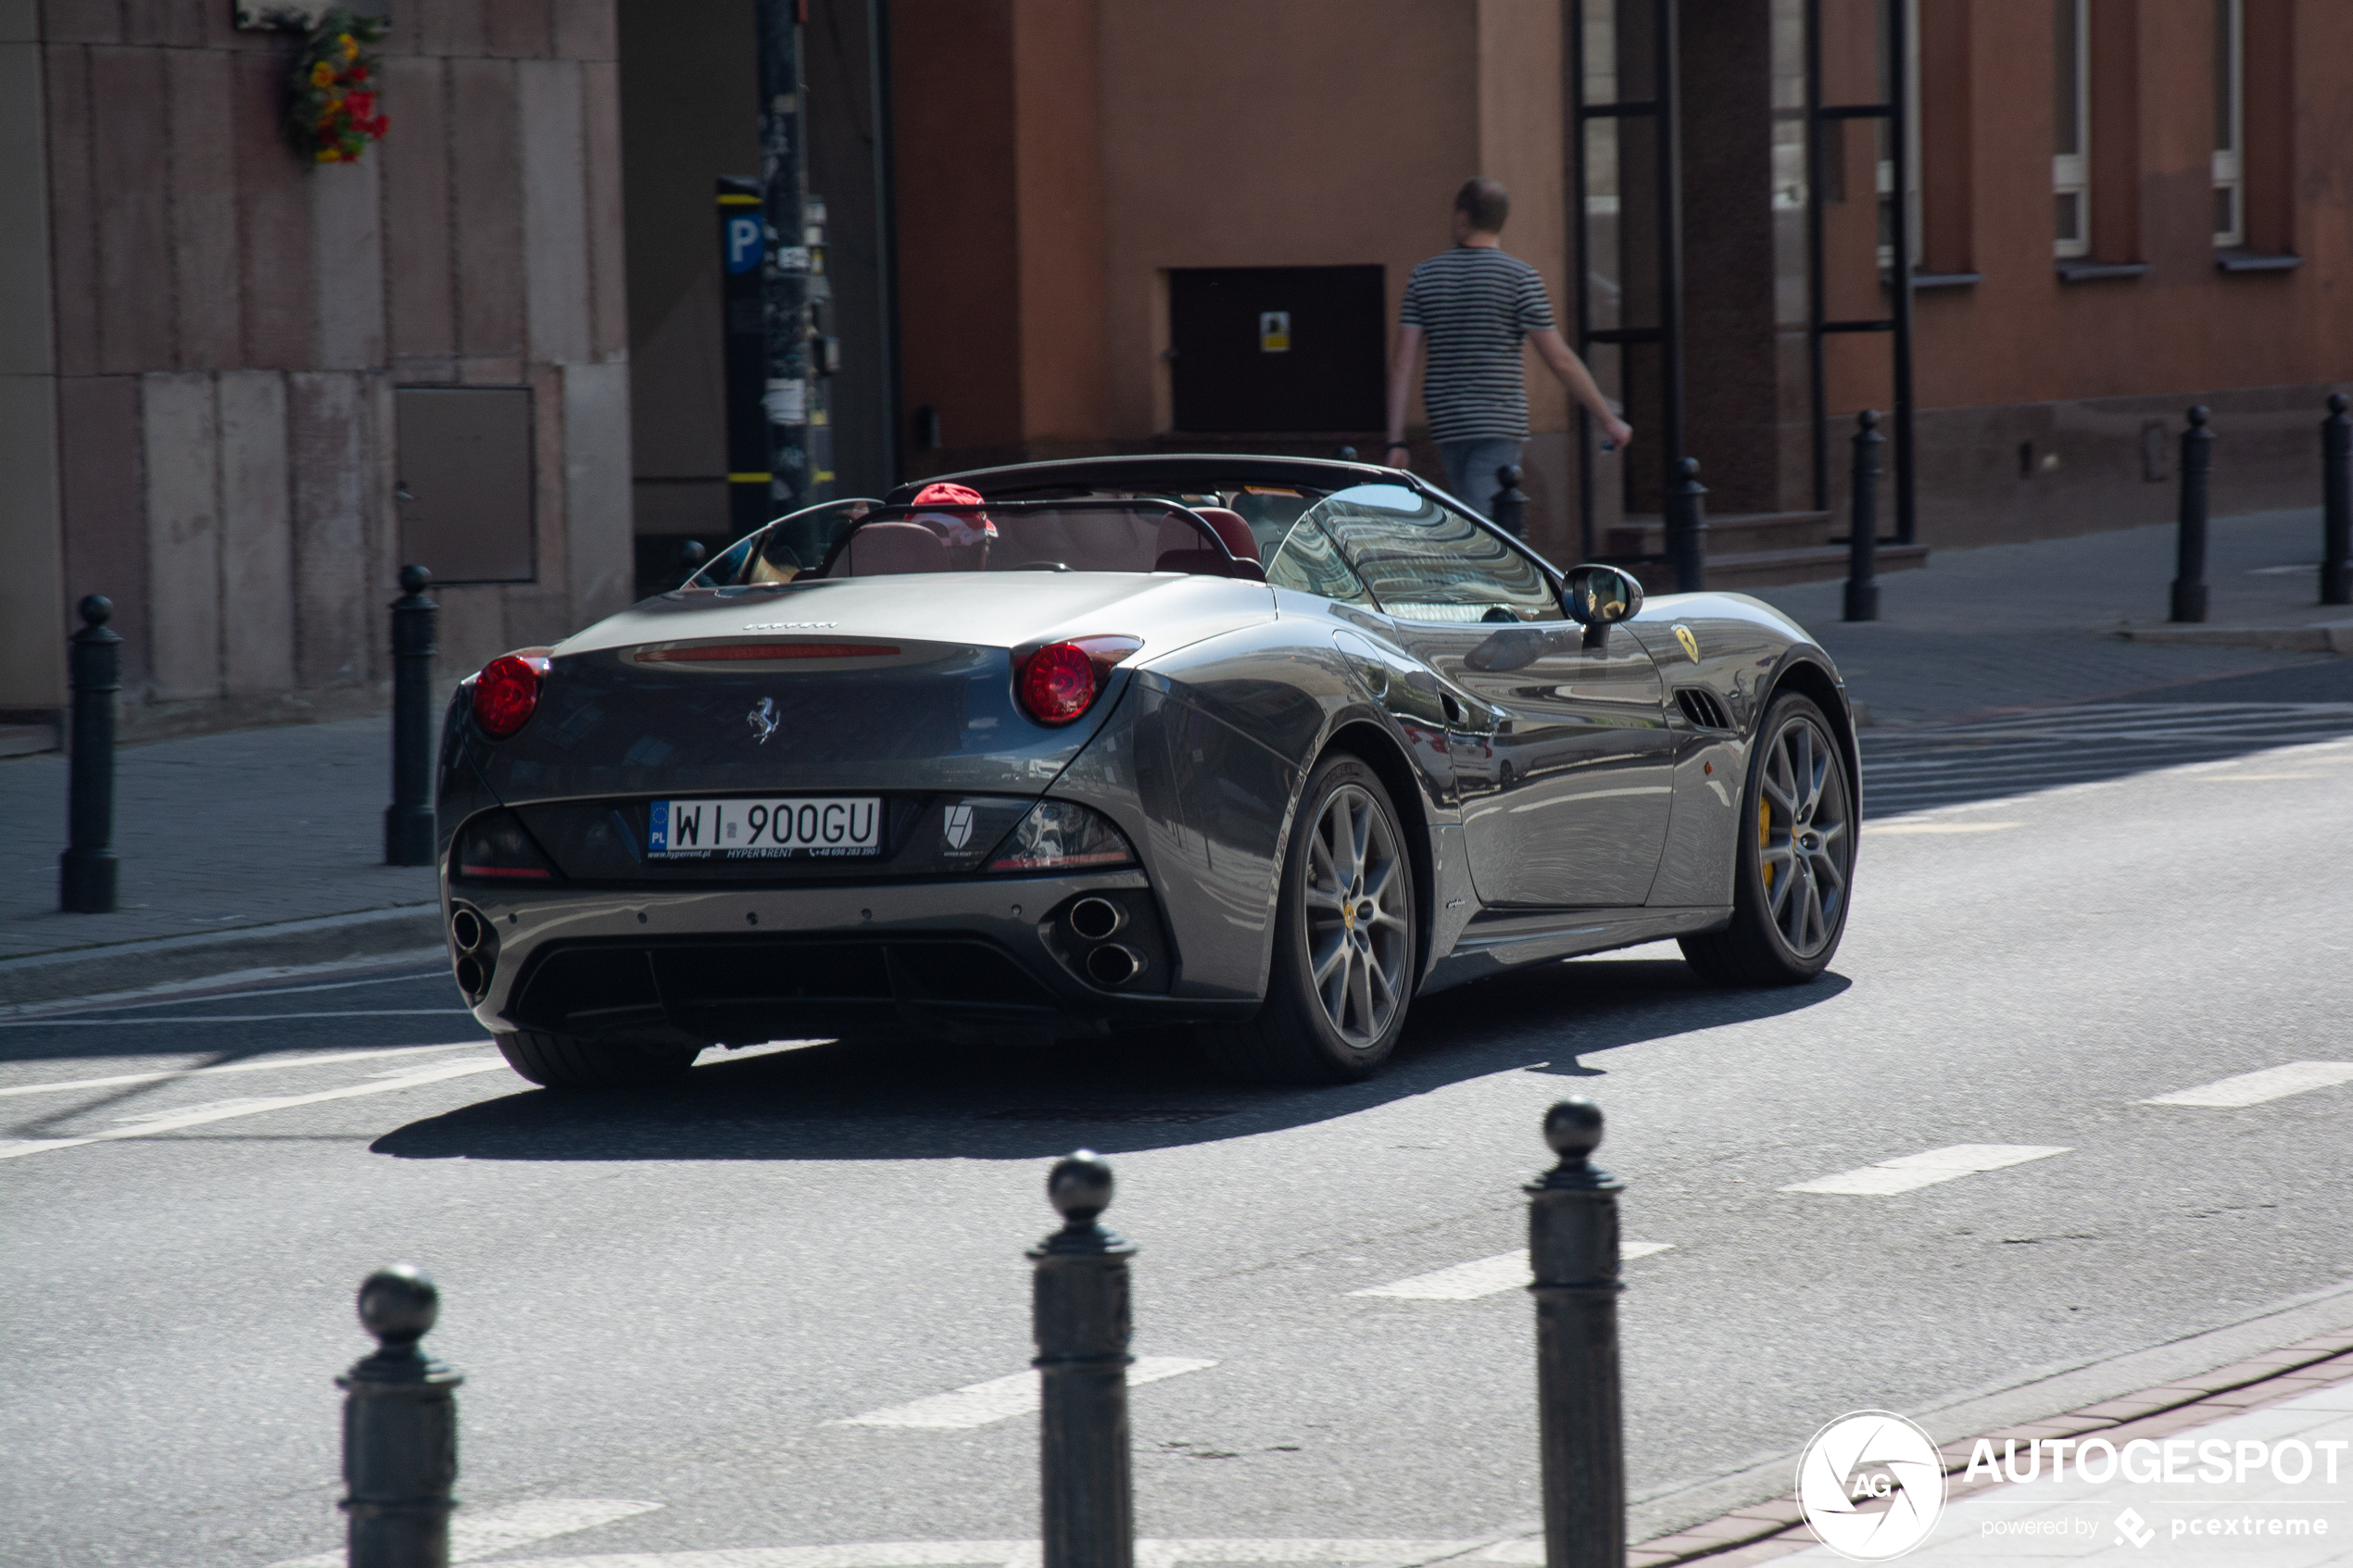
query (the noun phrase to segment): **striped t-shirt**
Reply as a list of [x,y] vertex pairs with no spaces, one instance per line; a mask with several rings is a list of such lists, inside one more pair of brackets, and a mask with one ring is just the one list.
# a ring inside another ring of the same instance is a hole
[[1428,342],[1423,396],[1432,439],[1491,438],[1525,439],[1529,419],[1522,362],[1523,335],[1555,326],[1541,276],[1533,266],[1495,247],[1460,246],[1419,263],[1410,277],[1401,310],[1400,323],[1423,329]]

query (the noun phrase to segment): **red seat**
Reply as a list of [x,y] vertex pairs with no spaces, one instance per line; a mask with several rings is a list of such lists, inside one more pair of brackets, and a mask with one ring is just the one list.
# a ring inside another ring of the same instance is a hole
[[[1198,508],[1193,509],[1211,528],[1236,560],[1258,562],[1262,559],[1259,546],[1247,522],[1236,512],[1223,508]],[[1209,549],[1197,529],[1185,518],[1169,515],[1160,524],[1157,548],[1159,555]]]

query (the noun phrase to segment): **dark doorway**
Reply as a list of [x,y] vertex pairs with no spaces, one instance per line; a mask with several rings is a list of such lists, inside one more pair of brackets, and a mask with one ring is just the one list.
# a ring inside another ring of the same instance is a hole
[[1169,293],[1174,417],[1177,431],[1215,433],[1365,432],[1379,429],[1384,418],[1384,268],[1369,266],[1172,270]]

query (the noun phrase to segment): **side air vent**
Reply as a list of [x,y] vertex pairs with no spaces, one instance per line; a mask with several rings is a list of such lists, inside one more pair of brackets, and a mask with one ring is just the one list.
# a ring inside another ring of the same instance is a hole
[[1686,686],[1676,690],[1676,701],[1687,719],[1697,728],[1728,730],[1733,727],[1722,704],[1715,693],[1705,688]]

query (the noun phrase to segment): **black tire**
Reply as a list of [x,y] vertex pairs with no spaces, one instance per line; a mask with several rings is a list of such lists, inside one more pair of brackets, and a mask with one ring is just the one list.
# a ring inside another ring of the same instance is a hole
[[698,1048],[583,1040],[573,1036],[535,1031],[496,1034],[495,1042],[511,1069],[532,1083],[553,1089],[612,1089],[652,1086],[684,1078],[698,1054]]
[[[1302,794],[1283,861],[1266,1000],[1249,1022],[1203,1028],[1199,1036],[1213,1065],[1228,1075],[1256,1082],[1326,1084],[1356,1081],[1373,1073],[1390,1056],[1403,1027],[1415,982],[1419,934],[1411,840],[1375,771],[1351,754],[1334,753],[1316,765]],[[1337,874],[1328,834],[1363,822],[1362,847],[1345,876]],[[1340,997],[1337,1020],[1315,976],[1319,952]]]
[[1725,929],[1679,940],[1690,966],[1714,985],[1751,987],[1803,984],[1816,978],[1836,955],[1850,905],[1857,819],[1843,754],[1821,709],[1808,697],[1790,692],[1771,702],[1751,750],[1736,849],[1734,911]]

